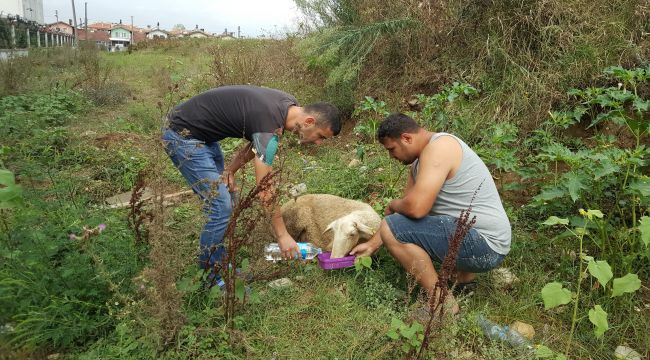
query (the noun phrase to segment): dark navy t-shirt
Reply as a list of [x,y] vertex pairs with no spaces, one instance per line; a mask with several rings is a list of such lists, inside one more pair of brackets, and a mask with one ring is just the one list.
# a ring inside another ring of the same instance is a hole
[[234,85],[215,88],[202,93],[176,106],[169,114],[170,126],[175,129],[187,129],[193,138],[209,143],[221,140],[225,138],[245,138],[253,143],[256,155],[270,166],[277,147],[278,135],[282,131],[290,106],[299,104],[293,95],[274,89],[243,85]]

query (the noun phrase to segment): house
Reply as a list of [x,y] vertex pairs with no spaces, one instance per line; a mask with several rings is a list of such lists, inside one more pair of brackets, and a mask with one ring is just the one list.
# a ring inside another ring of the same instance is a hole
[[218,38],[225,40],[232,40],[237,38],[234,36],[234,32],[229,32],[227,28],[225,28],[223,33],[216,35],[214,35]]
[[83,41],[87,41],[94,42],[97,47],[102,48],[108,49],[111,43],[110,40],[110,32],[102,30],[94,30],[89,27],[87,33],[85,29],[81,28],[78,31],[78,36],[79,40]]
[[25,20],[34,21],[40,24],[44,24],[43,0],[2,0],[0,3],[0,17],[17,16]]
[[205,31],[202,27],[200,30],[197,24],[193,30],[188,32],[187,35],[188,36],[192,38],[204,38],[211,37],[211,35],[205,32]]
[[211,35],[203,31],[203,29],[198,29],[200,30],[194,30],[192,31],[187,35],[191,38],[206,38],[211,36]]
[[131,44],[132,36],[131,38],[132,33],[126,26],[119,24],[112,27],[109,34],[110,45],[111,51],[119,51],[127,47]]
[[74,28],[71,23],[73,22],[70,19],[68,23],[61,21],[60,21],[50,24],[47,25],[47,30],[50,32],[57,33],[61,33],[71,35],[75,34],[74,33]]
[[149,39],[166,39],[170,37],[170,33],[164,30],[157,28],[152,30],[148,32],[146,32],[146,38]]

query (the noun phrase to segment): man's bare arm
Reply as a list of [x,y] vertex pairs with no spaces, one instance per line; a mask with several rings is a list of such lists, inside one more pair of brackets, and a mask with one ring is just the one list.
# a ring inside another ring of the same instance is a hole
[[[274,235],[282,252],[283,258],[288,259],[293,258],[300,253],[297,243],[288,232],[282,217],[280,206],[279,206],[271,202],[276,189],[272,186],[269,186],[259,194],[262,203],[267,210],[272,213],[271,223]],[[265,176],[272,171],[272,167],[266,164],[258,158],[255,158],[255,167],[256,183],[259,184]]]
[[445,136],[426,146],[420,155],[418,179],[406,193],[404,198],[392,201],[389,205],[390,211],[399,213],[412,218],[421,218],[427,215],[432,207],[442,186],[451,173],[460,163],[462,156],[462,151],[457,141],[450,137]]
[[254,154],[252,150],[252,143],[249,143],[238,152],[227,167],[224,170],[222,177],[229,190],[229,191],[233,192],[237,190],[235,184],[235,174],[240,168],[254,157]]

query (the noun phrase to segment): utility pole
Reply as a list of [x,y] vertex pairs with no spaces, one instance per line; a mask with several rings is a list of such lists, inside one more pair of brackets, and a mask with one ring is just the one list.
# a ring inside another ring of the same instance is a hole
[[72,4],[72,9],[74,22],[73,37],[74,35],[72,47],[76,46],[77,43],[78,45],[77,32],[77,24],[76,15],[75,4],[74,0],[71,0]]
[[134,45],[134,35],[133,20],[133,16],[131,16],[131,34],[130,45]]
[[85,2],[85,11],[84,24],[85,38],[87,42],[88,40],[88,26],[87,9],[87,2]]

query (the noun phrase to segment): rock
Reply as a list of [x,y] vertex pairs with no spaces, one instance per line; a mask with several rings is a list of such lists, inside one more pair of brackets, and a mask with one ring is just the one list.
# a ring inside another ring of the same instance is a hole
[[[110,205],[115,206],[120,206],[123,204],[129,204],[133,192],[129,191],[127,192],[121,193],[105,199],[105,203],[110,206]],[[143,201],[150,199],[153,195],[153,191],[149,188],[145,188],[141,197],[140,200]]]
[[614,354],[616,359],[633,360],[641,360],[641,357],[639,353],[634,350],[630,348],[625,346],[619,345],[615,350]]
[[355,167],[361,165],[362,162],[358,159],[354,158],[356,159],[353,159],[349,162],[348,167]]
[[58,353],[53,353],[55,354],[51,354],[47,356],[47,359],[50,360],[56,360],[60,358],[60,354]]
[[535,331],[532,325],[523,322],[515,321],[510,326],[510,328],[518,332],[525,337],[531,341],[535,334]]
[[294,198],[295,198],[307,192],[307,185],[304,183],[300,183],[293,186],[289,189],[289,194]]
[[498,289],[503,289],[503,290],[512,288],[515,283],[519,282],[519,279],[507,268],[499,268],[492,271],[492,276],[494,285]]
[[274,289],[277,289],[289,287],[293,285],[293,282],[288,278],[281,278],[272,281],[268,283],[268,286]]

